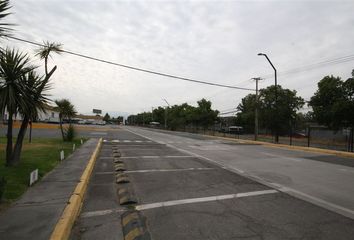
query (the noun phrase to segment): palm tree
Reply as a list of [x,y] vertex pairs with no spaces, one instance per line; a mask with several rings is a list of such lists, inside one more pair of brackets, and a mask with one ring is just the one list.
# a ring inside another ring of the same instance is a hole
[[62,122],[63,124],[63,119],[69,119],[69,123],[71,119],[71,118],[75,116],[76,112],[74,105],[67,99],[62,99],[60,100],[55,100],[55,102],[57,106],[57,108],[56,108],[59,113],[60,126],[62,137],[64,141],[66,140],[64,132]]
[[48,58],[51,57],[51,52],[57,53],[58,54],[62,53],[62,44],[58,43],[53,43],[46,41],[48,42],[44,42],[42,47],[40,47],[37,51],[36,50],[37,54],[35,54],[45,61],[45,71],[46,77],[49,73],[48,72],[48,65],[47,67],[48,62]]
[[26,105],[29,100],[28,98],[27,89],[23,83],[23,76],[34,69],[34,67],[29,65],[29,59],[27,55],[20,52],[16,50],[11,50],[7,48],[3,51],[0,52],[0,111],[3,115],[7,109],[8,115],[7,144],[6,151],[6,165],[9,166],[14,164],[11,158],[12,152],[12,137],[13,119],[13,115],[16,114],[19,107],[25,109]]
[[36,120],[38,117],[40,111],[45,112],[45,106],[49,101],[45,92],[50,89],[50,85],[48,83],[49,78],[42,78],[37,75],[33,70],[24,75],[22,79],[22,82],[26,89],[27,99],[26,105],[22,106],[19,106],[18,111],[22,116],[23,118],[14,149],[12,157],[13,164],[15,165],[20,162],[20,158],[22,147],[22,145],[28,125],[31,120]]
[[10,13],[7,12],[11,7],[9,3],[9,0],[1,0],[0,3],[0,37],[6,37],[10,35],[11,34],[9,34],[12,29],[8,27],[12,25],[12,24],[2,22],[4,21],[2,20],[10,14]]

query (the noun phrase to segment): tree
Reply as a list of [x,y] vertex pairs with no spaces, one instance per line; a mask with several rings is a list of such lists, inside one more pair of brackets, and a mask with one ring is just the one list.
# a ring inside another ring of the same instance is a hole
[[[59,54],[63,51],[62,48],[62,44],[58,43],[50,42],[47,41],[43,43],[43,46],[38,49],[37,48],[36,55],[38,56],[45,61],[44,68],[45,66],[45,75],[47,76],[49,75],[48,70],[48,58],[51,57],[51,53],[53,52]],[[55,65],[55,67],[53,69],[57,67]]]
[[341,127],[353,127],[354,125],[354,69],[352,72],[352,77],[347,79],[346,81],[342,81],[340,77],[329,76],[325,76],[318,84],[318,89],[315,93],[311,98],[309,104],[313,109],[314,118],[318,123],[323,124],[332,128],[337,129]]
[[104,121],[108,122],[111,118],[109,114],[107,112],[103,118]]
[[[291,126],[294,122],[296,118],[296,113],[304,104],[304,100],[300,97],[296,96],[296,90],[292,91],[288,89],[283,89],[279,84],[277,90],[278,94],[277,107],[275,104],[275,86],[271,86],[265,89],[260,89],[259,102],[259,121],[261,127],[269,129],[274,133],[276,129],[280,132],[286,133]],[[255,94],[250,94],[243,98],[241,102],[237,108],[240,111],[237,115],[237,123],[245,127],[245,130],[252,131],[254,128],[254,122],[256,102]]]
[[248,94],[248,95],[243,98],[242,97],[241,103],[237,106],[237,110],[239,111],[237,114],[236,121],[237,125],[243,126],[244,130],[247,132],[252,132],[254,129],[255,110],[256,106],[256,95],[254,94]]
[[[47,97],[46,91],[49,90],[50,86],[48,83],[49,77],[42,78],[37,75],[33,70],[23,76],[22,83],[25,84],[27,97],[26,105],[20,105],[18,109],[18,113],[22,116],[22,121],[20,129],[17,137],[15,146],[13,151],[12,160],[16,165],[20,161],[20,157],[22,149],[22,146],[26,131],[30,120],[36,120],[38,117],[40,111],[45,112],[45,105],[50,101]],[[51,72],[50,76],[54,72]]]
[[8,13],[8,10],[11,8],[9,0],[1,0],[0,3],[0,37],[6,37],[10,35],[11,28],[9,28],[9,26],[13,25],[5,22],[3,22],[3,19],[7,17],[10,13]]
[[29,91],[26,85],[23,81],[23,76],[27,74],[32,71],[35,67],[29,65],[29,59],[27,55],[15,50],[6,49],[0,53],[0,109],[3,115],[7,109],[8,115],[7,142],[6,153],[6,165],[10,166],[14,164],[12,158],[13,144],[12,140],[13,134],[12,135],[13,123],[13,117],[17,112],[19,108],[24,109],[28,108],[28,104],[31,100],[29,96]]
[[64,131],[63,126],[63,119],[68,119],[70,124],[71,124],[71,121],[70,121],[73,116],[75,116],[76,112],[74,105],[67,99],[63,99],[59,100],[55,100],[56,105],[57,105],[56,109],[59,113],[60,128],[61,130],[62,137],[64,141],[66,140]]
[[270,86],[265,89],[260,90],[259,100],[260,118],[262,125],[267,128],[274,132],[278,130],[279,133],[287,133],[290,128],[292,128],[293,123],[296,118],[296,112],[305,104],[304,99],[296,95],[298,93],[294,90],[284,89],[278,84],[277,89],[278,94],[277,103],[275,101],[275,86]]
[[198,103],[198,107],[195,110],[195,114],[196,114],[195,118],[198,125],[202,126],[204,130],[208,128],[211,124],[212,126],[216,120],[219,113],[217,110],[215,111],[211,109],[211,102],[203,98],[199,101],[196,103]]

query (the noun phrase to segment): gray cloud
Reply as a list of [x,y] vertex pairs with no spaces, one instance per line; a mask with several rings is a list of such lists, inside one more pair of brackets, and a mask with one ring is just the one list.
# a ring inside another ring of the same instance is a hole
[[[12,1],[14,14],[9,19],[17,24],[16,35],[34,41],[48,40],[63,43],[66,49],[101,58],[126,64],[202,80],[248,87],[254,87],[250,77],[272,74],[272,70],[266,60],[255,55],[261,51],[267,53],[280,72],[300,66],[304,66],[325,60],[353,54],[354,26],[354,2],[326,1],[169,1],[64,1],[51,0],[49,1]],[[150,110],[152,106],[164,105],[162,98],[167,98],[171,104],[185,102],[194,102],[200,98],[209,97],[213,102],[213,106],[221,110],[235,107],[248,92],[210,87],[146,74],[66,55],[53,56],[52,62],[59,66],[53,80],[54,88],[51,92],[54,99],[63,97],[70,98],[81,112],[90,112],[92,108],[100,108],[104,111],[119,112],[135,112],[143,110]],[[353,61],[345,64],[333,65],[306,72],[285,76],[279,75],[279,83],[285,87],[297,90],[304,98],[309,98],[315,90],[317,81],[326,75],[333,74],[347,78],[354,67]],[[33,46],[11,42],[5,43],[33,52]],[[274,82],[271,78],[262,82],[260,86],[265,87]]]

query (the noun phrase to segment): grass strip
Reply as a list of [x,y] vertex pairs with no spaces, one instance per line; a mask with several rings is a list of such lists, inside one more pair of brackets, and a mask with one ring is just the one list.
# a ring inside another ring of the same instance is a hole
[[0,205],[7,205],[19,198],[27,189],[29,186],[29,181],[30,173],[37,168],[39,172],[39,180],[47,173],[53,169],[60,161],[60,151],[64,149],[65,158],[73,152],[73,144],[75,144],[77,149],[80,145],[80,139],[77,139],[71,142],[65,142],[61,139],[39,138],[32,139],[32,143],[28,143],[25,139],[19,165],[11,167],[5,167],[5,160],[6,138],[0,136],[0,178],[5,176],[6,183],[2,201]]

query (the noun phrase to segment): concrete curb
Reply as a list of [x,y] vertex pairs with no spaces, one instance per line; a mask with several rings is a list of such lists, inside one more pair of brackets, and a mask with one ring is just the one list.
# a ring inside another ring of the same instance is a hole
[[102,144],[102,137],[98,143],[80,179],[80,181],[77,185],[66,206],[61,216],[54,229],[50,238],[52,240],[61,240],[68,239],[70,235],[72,227],[76,219],[80,212],[84,197],[88,184],[90,178],[98,155],[100,151]]

